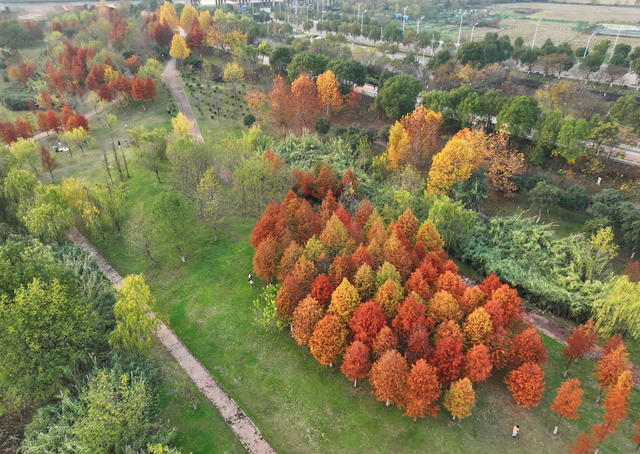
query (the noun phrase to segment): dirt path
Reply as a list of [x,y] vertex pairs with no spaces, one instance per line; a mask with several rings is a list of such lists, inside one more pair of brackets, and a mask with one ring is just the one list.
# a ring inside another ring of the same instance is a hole
[[[159,340],[210,402],[217,409],[228,425],[249,452],[257,454],[275,454],[275,451],[269,444],[252,421],[238,406],[206,369],[194,356],[167,325],[159,320],[160,324],[157,334]],[[98,266],[103,273],[117,289],[121,284],[122,279],[120,275],[93,245],[90,241],[83,236],[77,229],[73,228],[67,234],[68,239],[77,245],[86,249],[95,260]]]
[[[188,98],[184,90],[183,84],[177,69],[177,63],[175,58],[171,58],[167,63],[162,74],[162,79],[170,88],[176,101],[179,111],[183,113],[194,125],[189,132],[200,141],[205,142],[199,128],[199,127]],[[215,161],[216,170],[220,178],[229,184],[232,184],[233,178],[231,171],[217,161]]]

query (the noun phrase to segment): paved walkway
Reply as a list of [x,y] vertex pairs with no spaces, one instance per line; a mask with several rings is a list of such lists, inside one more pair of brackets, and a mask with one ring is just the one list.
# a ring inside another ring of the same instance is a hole
[[[219,412],[227,424],[250,453],[259,454],[275,454],[275,451],[266,440],[252,421],[239,407],[180,340],[168,326],[160,320],[157,336],[160,341],[205,396]],[[73,243],[86,249],[95,260],[98,266],[103,273],[117,289],[121,284],[122,279],[120,275],[93,245],[90,241],[83,236],[77,229],[73,228],[68,232],[67,236]]]
[[[203,143],[204,141],[203,137],[199,129],[199,127],[188,98],[184,90],[184,87],[177,68],[177,63],[175,58],[171,58],[166,65],[162,75],[162,79],[171,89],[177,104],[178,109],[194,124],[190,133]],[[219,177],[227,183],[232,185],[233,179],[232,172],[216,160],[215,165]]]

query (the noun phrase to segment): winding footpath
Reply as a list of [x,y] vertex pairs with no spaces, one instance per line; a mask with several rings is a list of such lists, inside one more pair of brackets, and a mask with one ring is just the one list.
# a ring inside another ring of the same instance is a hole
[[[187,348],[167,325],[159,319],[159,328],[156,334],[159,340],[166,349],[209,401],[219,412],[227,424],[247,450],[253,454],[275,454],[275,451],[260,432],[257,427],[205,368]],[[121,285],[122,277],[101,254],[90,241],[86,238],[74,227],[67,234],[68,239],[75,244],[86,249],[95,260],[99,268],[116,289]]]

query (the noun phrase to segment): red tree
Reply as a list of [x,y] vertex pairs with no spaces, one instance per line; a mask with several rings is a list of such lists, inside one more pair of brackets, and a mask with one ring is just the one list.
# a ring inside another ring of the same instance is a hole
[[459,378],[461,372],[463,360],[463,348],[462,344],[449,337],[438,340],[436,343],[434,352],[430,359],[430,363],[436,367],[440,383],[445,387]]
[[385,324],[378,332],[373,343],[373,352],[375,358],[381,357],[386,351],[398,348],[398,340],[396,335],[391,328],[386,325]]
[[53,173],[52,172],[56,165],[54,157],[51,155],[47,149],[41,146],[41,159],[42,167],[47,170],[50,174],[52,182],[54,181]]
[[204,33],[200,26],[198,21],[194,19],[193,25],[190,31],[187,36],[186,43],[190,49],[196,49],[202,47],[204,39]]
[[354,387],[357,386],[357,380],[366,377],[371,367],[370,354],[370,350],[368,346],[360,341],[356,340],[347,347],[340,370],[349,380],[354,382]]
[[565,377],[571,363],[585,356],[593,347],[597,339],[597,336],[592,319],[587,322],[575,328],[571,335],[567,340],[567,346],[563,351],[563,355],[567,360],[567,364],[563,375]]
[[16,134],[18,137],[26,139],[32,137],[32,129],[29,123],[21,119],[17,119],[15,122],[15,126]]
[[255,225],[250,234],[250,243],[255,249],[266,238],[272,235],[275,239],[276,231],[276,227],[280,220],[280,204],[272,202],[266,208],[262,216]]
[[463,375],[470,379],[473,382],[481,382],[486,380],[491,376],[492,366],[489,348],[482,344],[478,344],[465,352],[463,367]]
[[315,298],[319,303],[325,307],[329,304],[334,288],[326,274],[322,273],[317,276],[312,284],[311,289],[311,296]]
[[145,82],[136,75],[133,78],[131,85],[131,97],[136,101],[143,101],[147,99],[146,87]]
[[538,405],[542,397],[545,388],[544,377],[544,372],[538,364],[531,362],[527,362],[507,374],[505,381],[509,390],[512,394],[516,405],[520,407],[527,408]]
[[466,287],[462,281],[460,275],[447,271],[441,275],[438,279],[436,283],[436,287],[438,291],[446,291],[450,294],[457,299],[461,299],[466,289]]
[[114,94],[112,88],[107,84],[101,84],[98,90],[98,96],[101,101],[104,101],[109,102],[113,100],[114,96]]
[[67,121],[73,116],[73,112],[69,106],[65,104],[65,105],[62,106],[61,111],[61,120],[63,127],[66,127]]
[[156,89],[155,85],[153,81],[148,74],[147,76],[144,83],[145,99],[155,99],[156,93]]
[[77,113],[68,118],[65,124],[65,130],[72,130],[81,127],[87,131],[89,130],[88,122],[85,116],[81,114]]
[[39,111],[37,115],[37,119],[38,129],[39,131],[44,132],[49,130],[47,123],[47,113],[43,111]]
[[392,322],[392,326],[401,337],[408,338],[414,330],[426,327],[427,322],[426,311],[426,307],[418,302],[413,296],[408,296],[400,306],[396,316]]
[[126,64],[129,69],[132,73],[136,73],[138,69],[141,65],[141,61],[139,56],[133,54],[126,60]]
[[153,31],[153,36],[157,43],[164,47],[169,47],[171,43],[173,37],[173,33],[171,29],[168,25],[158,22],[155,27]]
[[492,296],[492,292],[503,285],[495,273],[491,273],[480,285],[481,290],[486,294],[488,298]]
[[266,281],[270,281],[275,277],[276,269],[280,256],[282,252],[278,243],[273,237],[269,236],[260,242],[255,250],[253,260],[253,270],[257,276]]
[[511,342],[510,361],[513,368],[518,367],[525,363],[532,362],[530,363],[544,364],[547,359],[547,351],[538,332],[535,328],[531,327],[514,336]]
[[5,143],[10,144],[17,140],[17,133],[15,127],[12,123],[8,122],[0,123],[0,131],[2,138]]
[[386,323],[386,317],[381,307],[375,301],[371,300],[364,303],[356,308],[349,322],[349,326],[354,335],[354,338],[364,343],[369,346],[372,346],[378,334]]
[[387,406],[391,403],[396,403],[401,404],[405,389],[408,370],[408,365],[402,355],[395,350],[392,349],[387,351],[373,364],[369,376],[369,381],[374,389],[374,394],[379,401],[385,401]]
[[413,417],[414,421],[426,414],[436,417],[439,407],[433,404],[441,394],[440,386],[435,369],[423,359],[419,359],[412,367],[407,377],[405,394],[404,399],[404,405],[406,409],[405,416]]
[[61,121],[59,116],[53,110],[49,109],[46,114],[47,120],[47,128],[50,130],[59,131],[61,128]]

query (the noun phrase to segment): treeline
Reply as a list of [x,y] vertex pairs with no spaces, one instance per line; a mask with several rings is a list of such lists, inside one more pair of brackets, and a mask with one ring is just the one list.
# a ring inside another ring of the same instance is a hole
[[178,452],[167,447],[174,433],[157,419],[156,390],[159,378],[158,372],[150,361],[142,356],[144,340],[135,334],[150,332],[143,329],[134,334],[127,329],[141,322],[126,309],[122,308],[122,301],[131,297],[127,281],[116,298],[112,288],[87,252],[75,246],[50,246],[29,238],[15,235],[4,223],[0,253],[0,339],[4,348],[0,363],[0,440],[4,449],[29,453],[78,451],[87,452],[121,452],[130,451],[150,453]]

